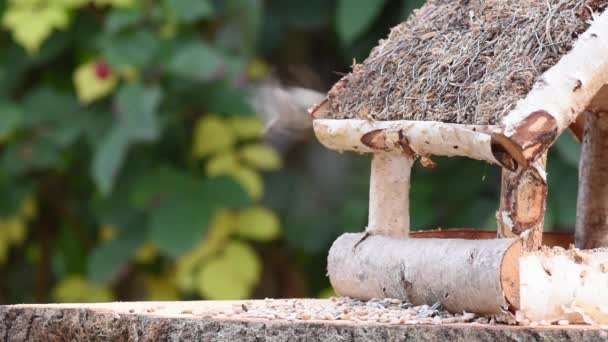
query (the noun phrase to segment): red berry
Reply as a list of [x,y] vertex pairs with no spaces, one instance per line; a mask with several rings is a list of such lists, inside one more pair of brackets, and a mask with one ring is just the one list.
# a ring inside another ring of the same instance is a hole
[[99,79],[105,79],[110,76],[111,71],[109,66],[107,63],[103,62],[98,62],[95,69],[96,75]]

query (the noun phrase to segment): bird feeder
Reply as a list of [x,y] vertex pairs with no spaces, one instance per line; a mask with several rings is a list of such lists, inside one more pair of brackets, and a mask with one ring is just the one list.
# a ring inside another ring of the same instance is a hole
[[[608,246],[608,118],[608,22],[607,1],[448,1],[430,0],[405,22],[393,28],[387,39],[381,40],[362,64],[355,64],[352,71],[336,83],[322,102],[311,108],[315,135],[325,147],[339,152],[348,151],[372,155],[369,199],[369,221],[364,233],[346,234],[338,238],[329,251],[328,274],[333,287],[339,294],[361,299],[388,297],[406,300],[418,305],[441,302],[446,309],[456,312],[468,311],[495,316],[506,321],[569,319],[573,321],[603,322],[608,319],[598,314],[608,302],[608,253],[602,249],[588,249]],[[433,166],[432,156],[469,157],[502,167],[501,197],[496,217],[499,229],[494,239],[410,237],[409,192],[412,166],[417,159],[425,166]],[[546,150],[569,128],[583,141],[576,232],[576,245],[587,250],[542,247],[543,225],[547,194]]]

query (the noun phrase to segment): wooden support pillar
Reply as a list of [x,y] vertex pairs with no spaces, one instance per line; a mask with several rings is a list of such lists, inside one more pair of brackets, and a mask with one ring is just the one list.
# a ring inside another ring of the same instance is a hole
[[577,215],[575,233],[575,246],[582,249],[591,249],[601,247],[608,247],[608,112],[586,112],[581,156],[579,168],[579,183],[577,205]]
[[524,249],[530,251],[538,249],[541,245],[547,194],[546,170],[546,152],[527,168],[518,168],[514,173],[503,168],[502,177],[500,207],[497,213],[498,233],[498,238],[510,238],[518,236],[523,238]]
[[413,160],[409,155],[394,153],[375,153],[372,159],[369,202],[369,220],[366,232],[373,235],[381,235],[399,238],[404,238],[408,237],[410,227],[409,204],[410,177]]

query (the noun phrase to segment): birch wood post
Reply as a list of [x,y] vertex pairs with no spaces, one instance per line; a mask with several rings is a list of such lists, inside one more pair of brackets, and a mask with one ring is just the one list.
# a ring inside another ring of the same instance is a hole
[[511,238],[519,236],[523,238],[524,248],[529,251],[535,250],[541,247],[544,218],[546,208],[547,186],[545,169],[546,165],[546,153],[545,153],[527,168],[520,168],[514,173],[503,168],[502,176],[500,208],[497,213],[498,233],[498,238]]
[[384,236],[370,236],[362,242],[365,235],[361,233],[341,235],[330,248],[328,259],[328,274],[333,288],[341,295],[364,300],[375,298],[398,298],[417,305],[439,302],[452,313],[465,311],[485,314],[508,315],[508,309],[512,306],[519,307],[519,259],[522,254],[521,244],[518,239],[501,239],[479,240],[425,238],[421,239],[397,239]]
[[410,223],[409,208],[410,173],[414,158],[404,154],[386,153],[377,153],[372,156],[369,201],[369,215],[367,233],[388,236],[398,238],[407,238],[409,234]]
[[590,249],[600,247],[608,247],[608,112],[585,112],[585,126],[579,170],[579,181],[577,205],[577,217],[575,231],[575,246],[582,249]]

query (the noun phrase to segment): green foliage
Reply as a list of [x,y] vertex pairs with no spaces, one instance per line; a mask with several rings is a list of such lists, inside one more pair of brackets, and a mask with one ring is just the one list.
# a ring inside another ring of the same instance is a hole
[[[326,251],[333,240],[344,231],[361,231],[367,221],[369,161],[366,157],[336,154],[313,144],[299,143],[282,148],[282,156],[264,139],[265,127],[250,105],[251,87],[272,71],[299,84],[326,88],[338,79],[336,73],[348,72],[354,58],[360,61],[388,30],[421,4],[421,0],[169,0],[147,1],[123,0],[0,0],[0,241],[0,290],[0,302],[92,301],[143,299],[228,299],[245,297],[330,296],[325,270]],[[413,229],[444,227],[493,228],[498,199],[499,169],[462,158],[437,158],[438,168],[430,171],[417,165],[413,172],[411,212]],[[578,144],[564,136],[549,157],[549,200],[546,224],[551,229],[571,229],[574,219]],[[279,284],[298,284],[288,290]]]
[[373,21],[377,18],[385,4],[387,0],[338,0],[336,28],[339,36],[344,44],[350,44],[370,27]]

